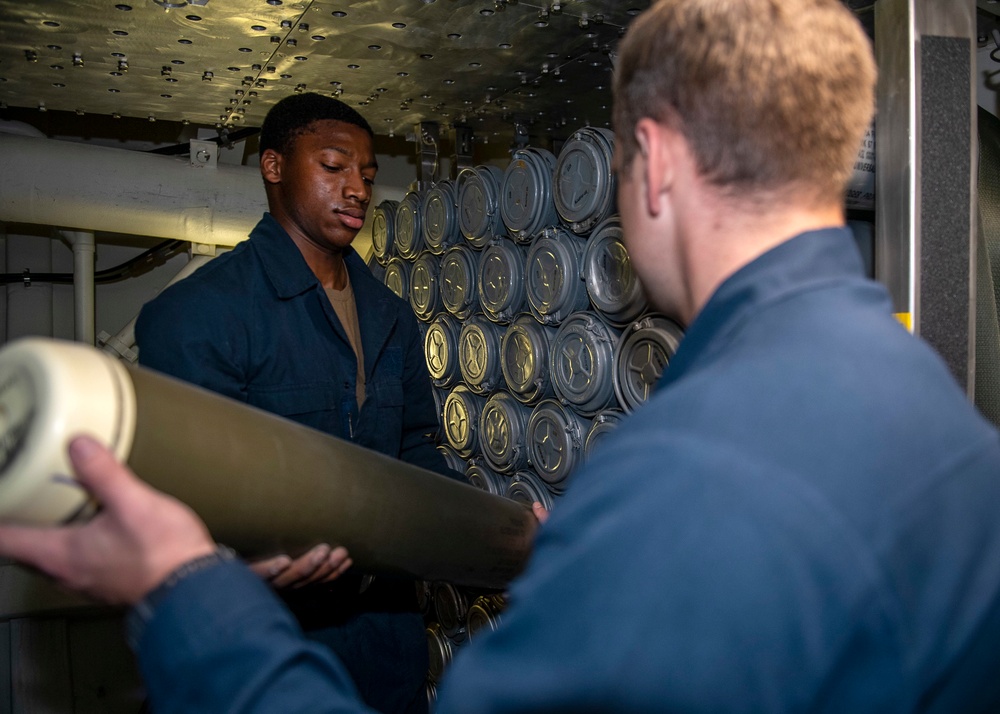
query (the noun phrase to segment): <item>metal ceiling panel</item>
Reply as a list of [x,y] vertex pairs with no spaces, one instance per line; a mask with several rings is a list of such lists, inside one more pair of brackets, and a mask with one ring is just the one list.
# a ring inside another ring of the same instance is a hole
[[219,127],[259,126],[270,105],[296,90],[333,94],[358,107],[379,135],[406,135],[420,121],[469,126],[476,136],[563,136],[584,125],[605,126],[610,117],[610,84],[614,49],[628,22],[651,3],[647,0],[570,0],[542,3],[472,0],[130,0],[126,3],[109,0],[0,0],[0,101],[5,107],[184,122]]

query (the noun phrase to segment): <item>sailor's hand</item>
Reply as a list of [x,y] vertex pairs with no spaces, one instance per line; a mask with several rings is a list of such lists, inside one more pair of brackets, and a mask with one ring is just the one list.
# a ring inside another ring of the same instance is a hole
[[92,438],[81,435],[71,441],[68,451],[78,481],[101,505],[101,510],[87,523],[58,527],[0,526],[0,556],[10,557],[38,569],[65,586],[112,604],[135,604],[179,566],[198,557],[212,553],[216,547],[205,526],[189,507],[142,482],[108,450]]
[[353,565],[348,553],[344,547],[331,548],[328,544],[321,544],[314,547],[304,554],[294,559],[287,555],[280,555],[250,564],[251,570],[277,588],[298,587],[317,582],[330,582],[338,578]]

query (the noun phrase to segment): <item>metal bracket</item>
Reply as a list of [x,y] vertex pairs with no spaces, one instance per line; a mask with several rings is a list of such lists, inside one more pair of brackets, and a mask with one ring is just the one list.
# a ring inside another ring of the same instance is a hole
[[428,189],[437,181],[440,163],[439,162],[440,130],[437,122],[421,122],[415,128],[415,137],[417,156],[417,175],[416,190],[420,191]]
[[138,355],[137,351],[127,344],[117,336],[112,336],[105,331],[101,331],[97,337],[97,346],[105,348],[117,354],[123,359],[131,364],[135,364],[138,359]]
[[215,142],[193,139],[189,141],[190,151],[190,164],[195,167],[202,168],[217,168],[219,147]]
[[472,128],[464,125],[458,125],[454,127],[455,135],[454,147],[451,159],[450,176],[452,180],[456,180],[459,172],[465,168],[472,168],[474,164],[473,159],[473,151],[474,133]]

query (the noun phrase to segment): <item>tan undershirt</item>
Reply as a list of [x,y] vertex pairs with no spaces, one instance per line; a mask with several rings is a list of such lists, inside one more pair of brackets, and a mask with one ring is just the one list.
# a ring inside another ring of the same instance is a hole
[[357,309],[353,291],[348,277],[344,289],[325,288],[326,293],[337,316],[345,330],[349,341],[357,358],[356,396],[359,407],[363,404],[365,398],[366,386],[364,370],[364,360]]

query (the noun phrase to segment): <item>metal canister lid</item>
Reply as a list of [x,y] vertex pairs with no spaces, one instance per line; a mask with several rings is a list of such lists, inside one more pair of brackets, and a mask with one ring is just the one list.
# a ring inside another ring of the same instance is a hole
[[539,502],[547,509],[552,509],[553,497],[549,490],[537,475],[529,469],[524,469],[515,473],[507,489],[505,496],[510,499],[524,504],[530,507],[535,502]]
[[630,325],[621,336],[615,355],[615,373],[614,386],[618,399],[625,411],[631,412],[647,400],[679,346],[684,334],[682,328],[664,315],[650,313]]
[[480,417],[480,443],[482,452],[488,464],[499,472],[510,473],[526,466],[528,462],[527,436],[527,423],[531,413],[531,409],[520,403],[506,392],[497,392],[487,400]]
[[501,324],[506,324],[526,308],[526,248],[506,239],[491,244],[485,248],[480,257],[477,283],[481,308],[488,319]]
[[583,259],[585,283],[592,305],[615,326],[623,326],[640,315],[646,307],[646,302],[639,279],[632,268],[628,254],[622,239],[622,230],[619,217],[613,215],[596,227],[588,239]]
[[499,206],[499,195],[503,174],[498,167],[487,165],[481,165],[474,168],[465,168],[458,175],[458,188],[459,224],[462,233],[471,246],[482,249],[496,236],[503,234],[503,226]]
[[372,243],[374,256],[379,264],[386,265],[395,252],[395,215],[398,202],[393,200],[384,200],[379,203],[373,211],[372,222]]
[[585,439],[584,450],[585,457],[590,458],[597,444],[598,444],[621,423],[625,417],[625,413],[621,410],[616,408],[610,408],[601,411],[595,416]]
[[446,180],[438,183],[428,191],[423,200],[422,212],[423,235],[427,249],[436,254],[442,254],[448,247],[457,243],[463,238],[458,221],[457,192],[452,181]]
[[440,290],[440,258],[430,253],[425,251],[415,261],[410,272],[409,301],[414,312],[418,318],[426,322],[432,320],[437,313],[441,311],[442,305]]
[[500,361],[500,348],[502,336],[502,328],[479,315],[474,315],[466,321],[460,332],[458,348],[460,357],[459,367],[463,378],[469,388],[478,394],[487,394],[502,383],[503,377]]
[[454,318],[445,313],[436,316],[428,327],[424,340],[424,353],[428,371],[436,387],[450,387],[456,382],[460,374],[459,363],[458,340],[461,328]]
[[619,342],[620,333],[592,312],[578,312],[568,318],[559,329],[552,343],[550,351],[549,370],[556,395],[580,414],[592,416],[615,402],[615,387],[614,358]]
[[544,149],[529,147],[515,150],[510,163],[503,174],[500,196],[501,217],[507,229],[518,243],[529,243],[542,228],[559,222],[552,196],[552,179],[557,161],[552,153]]
[[553,200],[558,214],[574,233],[584,234],[613,212],[616,188],[612,164],[614,145],[614,133],[607,129],[587,127],[577,131],[564,145],[559,155],[553,181]]
[[466,595],[458,588],[450,583],[442,582],[436,582],[432,588],[433,609],[442,631],[446,637],[459,641],[464,640],[465,630],[465,622],[469,605]]
[[475,637],[476,633],[496,630],[501,620],[501,614],[499,609],[495,607],[493,598],[486,596],[478,596],[469,608],[466,620],[467,635],[470,641]]
[[444,309],[459,319],[466,319],[479,308],[479,296],[477,288],[479,255],[466,245],[456,245],[448,248],[441,260],[441,277],[440,288]]
[[465,471],[466,478],[474,486],[480,489],[496,495],[502,495],[505,493],[508,479],[495,471],[487,465],[479,458],[471,460]]
[[439,681],[453,657],[453,647],[440,626],[437,622],[429,624],[426,631],[429,659],[428,677],[433,682]]
[[421,212],[423,196],[414,190],[406,193],[396,207],[396,211],[394,223],[395,229],[395,246],[397,254],[403,258],[411,260],[417,257],[424,248]]
[[444,429],[446,441],[461,458],[470,458],[479,448],[478,423],[485,400],[471,392],[466,386],[460,384],[453,389],[445,399],[444,408]]
[[501,341],[501,367],[506,384],[515,398],[523,403],[531,405],[554,393],[549,372],[549,362],[550,344],[556,333],[556,328],[542,325],[530,314],[522,314],[505,331]]
[[534,469],[550,489],[560,490],[563,483],[582,461],[585,436],[589,429],[591,423],[553,399],[546,399],[536,405],[529,419],[527,430],[527,438],[529,449],[529,461]]
[[467,467],[466,461],[459,456],[455,450],[446,444],[439,444],[436,448],[439,453],[444,457],[445,462],[448,467],[460,473],[464,473]]
[[386,265],[386,270],[383,280],[384,284],[395,294],[399,297],[405,300],[409,300],[409,295],[411,264],[405,261],[398,256],[393,256]]
[[545,229],[530,247],[526,263],[526,292],[531,311],[538,320],[546,324],[558,324],[572,313],[589,308],[589,300],[582,272],[584,242],[561,227],[551,227]]

